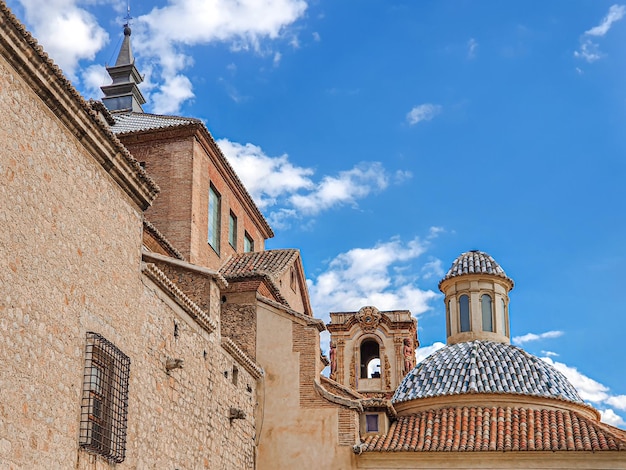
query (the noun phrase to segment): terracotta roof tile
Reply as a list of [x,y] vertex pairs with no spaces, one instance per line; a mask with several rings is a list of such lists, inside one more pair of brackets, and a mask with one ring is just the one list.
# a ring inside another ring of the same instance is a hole
[[573,411],[500,407],[453,407],[434,410],[427,410],[411,415],[399,417],[391,426],[387,435],[368,436],[361,447],[364,452],[433,451],[598,451],[616,450],[626,451],[626,433],[618,429],[582,416]]
[[265,274],[273,278],[275,278],[284,272],[284,271],[292,262],[299,255],[299,251],[295,249],[284,249],[280,250],[269,250],[257,252],[241,253],[235,254],[226,261],[219,271],[225,278],[240,278]]

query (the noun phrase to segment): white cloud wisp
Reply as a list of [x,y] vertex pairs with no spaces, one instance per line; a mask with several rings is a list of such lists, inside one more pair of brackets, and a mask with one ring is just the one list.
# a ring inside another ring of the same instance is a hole
[[608,405],[621,410],[626,411],[626,395],[611,395],[608,387],[585,375],[578,371],[577,368],[569,366],[563,363],[555,361],[549,357],[542,357],[541,359],[552,366],[564,375],[577,390],[583,400],[594,403],[599,409],[602,421],[615,426],[622,426],[626,425],[626,421],[612,409],[605,406]]
[[603,19],[600,24],[586,31],[585,35],[602,37],[608,32],[613,24],[614,23],[622,19],[626,13],[626,6],[620,5],[615,4],[610,7],[608,13]]
[[[133,23],[133,47],[142,61],[151,65],[144,67],[152,86],[145,86],[141,89],[152,104],[154,113],[177,113],[183,104],[194,97],[192,82],[183,72],[194,63],[187,51],[191,47],[214,43],[226,43],[234,50],[250,51],[268,57],[277,65],[281,56],[280,52],[271,50],[271,43],[281,40],[289,43],[294,41],[294,35],[289,32],[289,27],[303,16],[308,6],[306,0],[243,0],[235,2],[231,0],[169,0],[165,6],[153,8],[150,12],[137,18]],[[109,36],[89,9],[94,3],[75,0],[17,0],[23,6],[27,21],[40,43],[70,79],[77,80],[78,62],[93,60],[96,54],[109,43]],[[98,3],[110,4],[121,13],[123,3],[116,0],[102,0]],[[86,91],[90,93],[94,90],[93,83],[86,83]]]
[[367,305],[373,305],[381,310],[408,309],[416,316],[430,309],[429,303],[438,296],[434,291],[421,289],[416,283],[418,276],[408,277],[404,276],[394,277],[394,271],[408,266],[426,252],[428,242],[422,242],[418,237],[404,244],[400,239],[395,238],[368,248],[356,248],[340,254],[328,263],[328,269],[308,281],[311,303],[317,316],[327,319],[329,311],[353,311]]
[[626,13],[626,5],[615,5],[610,6],[608,13],[598,25],[588,30],[582,35],[580,40],[581,44],[578,50],[574,51],[574,56],[591,64],[605,56],[600,50],[599,45],[593,38],[600,38],[605,36],[614,24],[622,19]]
[[[276,157],[268,156],[260,147],[250,143],[242,144],[223,139],[219,139],[218,144],[259,207],[268,211],[271,223],[279,228],[284,227],[288,219],[315,215],[335,207],[347,205],[356,206],[358,200],[366,197],[373,192],[382,191],[389,185],[390,178],[380,162],[363,162],[334,176],[324,176],[318,181],[313,181],[314,169],[297,166],[291,163],[287,154]],[[396,178],[396,182],[402,183],[406,178]]]
[[520,336],[516,336],[512,338],[512,342],[517,345],[521,345],[529,342],[536,341],[543,339],[548,339],[557,338],[563,335],[563,331],[554,330],[556,331],[550,331],[539,334],[530,333]]
[[421,122],[425,121],[429,121],[442,112],[442,107],[438,105],[427,103],[413,107],[406,115],[407,122],[411,125],[415,125]]

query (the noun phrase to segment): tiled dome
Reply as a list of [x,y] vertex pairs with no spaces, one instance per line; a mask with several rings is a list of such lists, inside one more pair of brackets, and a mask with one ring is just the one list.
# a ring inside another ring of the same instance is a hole
[[445,276],[443,280],[467,274],[490,274],[505,278],[510,280],[498,263],[487,253],[476,250],[472,250],[462,254],[454,260],[451,267]]
[[572,402],[583,403],[576,390],[563,375],[547,363],[517,347],[502,343],[487,341],[474,341],[458,343],[438,350],[415,367],[404,379],[396,391],[392,399],[393,403],[422,398],[469,393],[507,393],[564,399]]

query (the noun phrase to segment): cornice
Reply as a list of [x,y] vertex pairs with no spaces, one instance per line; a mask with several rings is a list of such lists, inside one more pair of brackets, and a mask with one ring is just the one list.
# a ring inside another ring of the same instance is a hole
[[222,346],[239,364],[243,366],[245,370],[249,372],[254,379],[258,379],[264,376],[265,374],[264,370],[256,363],[228,337],[222,337],[221,342]]
[[157,268],[155,264],[148,264],[142,263],[142,272],[160,288],[165,292],[186,312],[203,328],[211,334],[217,328],[217,324],[211,319],[208,313],[203,310],[196,304],[165,275],[161,270]]

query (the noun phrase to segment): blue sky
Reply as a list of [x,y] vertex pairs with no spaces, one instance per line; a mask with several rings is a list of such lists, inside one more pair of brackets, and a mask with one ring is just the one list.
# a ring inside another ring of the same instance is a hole
[[[132,1],[133,45],[139,69],[146,75],[147,112],[180,114],[204,119],[277,233],[266,247],[301,249],[316,315],[328,320],[328,311],[355,310],[370,303],[381,309],[408,308],[419,318],[420,354],[432,351],[445,340],[444,306],[436,285],[459,253],[476,248],[490,253],[516,282],[509,306],[514,343],[553,363],[603,415],[604,421],[626,428],[626,370],[622,337],[626,324],[626,221],[624,215],[626,160],[626,80],[626,5],[602,1],[435,1],[177,0],[150,2]],[[121,40],[126,1],[12,0],[8,3],[85,96],[99,98],[98,86],[109,83],[103,64],[114,62]]]

